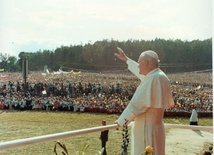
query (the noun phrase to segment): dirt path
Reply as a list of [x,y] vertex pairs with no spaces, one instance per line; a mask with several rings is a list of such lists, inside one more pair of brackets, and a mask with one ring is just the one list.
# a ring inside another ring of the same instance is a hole
[[202,155],[201,151],[202,153],[204,146],[204,145],[209,143],[213,144],[213,133],[205,131],[194,130],[186,129],[169,129],[169,131],[166,136],[166,155]]

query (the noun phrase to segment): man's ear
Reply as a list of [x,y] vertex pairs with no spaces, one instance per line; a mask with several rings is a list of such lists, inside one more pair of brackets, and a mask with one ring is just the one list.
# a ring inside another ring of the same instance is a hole
[[149,63],[149,61],[145,60],[144,59],[144,63],[143,61],[145,67],[148,67]]

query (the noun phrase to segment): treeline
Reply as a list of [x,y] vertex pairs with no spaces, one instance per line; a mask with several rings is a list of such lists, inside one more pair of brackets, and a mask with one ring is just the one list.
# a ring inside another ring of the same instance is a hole
[[55,71],[59,69],[66,71],[74,70],[75,71],[83,70],[90,71],[114,71],[123,70],[126,68],[126,64],[115,57],[114,54],[117,50],[116,47],[121,47],[129,57],[137,61],[140,54],[143,51],[151,49],[157,52],[160,58],[161,64],[161,68],[168,72],[175,72],[188,71],[208,69],[212,69],[212,38],[201,41],[200,40],[186,41],[178,40],[173,40],[157,39],[148,41],[144,40],[130,40],[124,41],[108,40],[98,41],[92,44],[90,43],[83,45],[78,45],[62,46],[57,48],[53,51],[49,50],[39,51],[35,53],[29,52],[20,52],[17,61],[15,57],[11,56],[7,59],[5,59],[3,54],[0,55],[1,59],[0,68],[6,68],[7,71],[14,71],[21,70],[22,59],[26,57],[28,60],[29,71],[34,71],[43,70],[46,65],[50,71]]

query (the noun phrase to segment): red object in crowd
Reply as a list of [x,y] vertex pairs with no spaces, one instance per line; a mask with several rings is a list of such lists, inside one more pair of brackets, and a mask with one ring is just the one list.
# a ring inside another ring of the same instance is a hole
[[4,109],[4,104],[0,104],[0,109]]
[[0,78],[9,78],[9,75],[0,75]]

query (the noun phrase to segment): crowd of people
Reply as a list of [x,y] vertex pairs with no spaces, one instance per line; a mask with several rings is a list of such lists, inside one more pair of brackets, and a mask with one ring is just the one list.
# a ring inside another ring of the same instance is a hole
[[[24,81],[20,73],[8,73],[8,78],[2,78],[0,84],[0,109],[31,110],[47,110],[62,111],[85,112],[110,113],[117,113],[119,114],[125,109],[134,93],[139,82],[135,77],[129,74],[112,73],[81,73],[76,75],[71,73],[67,74],[53,75],[55,74],[41,74],[41,72],[34,72],[29,74],[26,83]],[[171,82],[172,90],[174,101],[174,106],[164,112],[166,116],[190,116],[193,109],[195,109],[199,114],[199,116],[212,117],[213,106],[212,93],[212,81],[210,73],[193,73],[196,75],[189,78],[189,75],[182,77],[186,74],[173,74],[169,75]],[[203,80],[200,80],[200,76],[203,76]],[[132,81],[131,83],[126,81]]]

